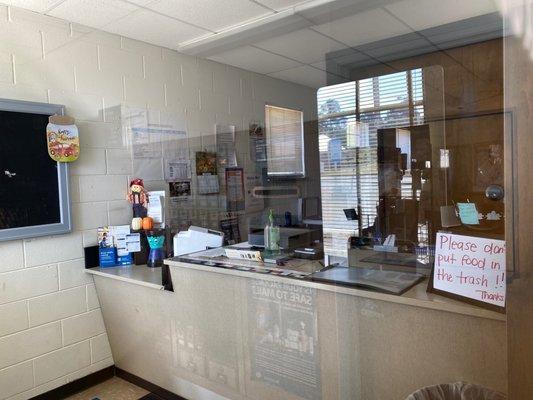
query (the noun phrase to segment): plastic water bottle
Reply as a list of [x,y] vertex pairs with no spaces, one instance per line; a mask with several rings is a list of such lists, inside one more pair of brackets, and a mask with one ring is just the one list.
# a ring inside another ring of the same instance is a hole
[[274,218],[273,210],[271,208],[269,212],[269,218],[268,216],[269,221],[265,227],[264,232],[264,236],[265,250],[273,252],[276,252],[280,250],[280,228],[275,225]]

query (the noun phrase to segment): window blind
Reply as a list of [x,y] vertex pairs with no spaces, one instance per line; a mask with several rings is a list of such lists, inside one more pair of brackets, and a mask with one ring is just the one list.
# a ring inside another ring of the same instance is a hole
[[[343,210],[349,208],[359,209],[362,228],[373,226],[376,215],[379,196],[377,154],[377,133],[379,129],[423,124],[424,120],[423,69],[414,69],[321,88],[317,94],[317,102],[319,118],[319,144],[320,152],[324,242],[326,254],[347,257],[347,238],[357,233],[359,221],[347,221]],[[406,196],[412,196],[410,175],[402,183],[402,193]]]
[[265,110],[265,126],[267,150],[267,161],[268,175],[281,176],[305,176],[304,159],[303,118],[303,111],[266,105]]

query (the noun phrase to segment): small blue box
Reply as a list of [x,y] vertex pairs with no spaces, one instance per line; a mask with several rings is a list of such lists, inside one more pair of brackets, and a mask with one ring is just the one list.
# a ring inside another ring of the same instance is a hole
[[126,255],[122,256],[117,256],[116,259],[116,265],[128,265],[133,264],[133,260],[131,252]]

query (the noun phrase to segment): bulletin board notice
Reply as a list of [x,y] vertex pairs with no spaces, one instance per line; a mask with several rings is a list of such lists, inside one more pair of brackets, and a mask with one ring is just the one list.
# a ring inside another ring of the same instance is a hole
[[435,252],[435,262],[433,276],[430,284],[432,288],[427,290],[442,293],[447,293],[479,302],[490,304],[499,307],[505,307],[506,291],[506,266],[505,241],[501,240],[467,236],[439,232],[436,237]]

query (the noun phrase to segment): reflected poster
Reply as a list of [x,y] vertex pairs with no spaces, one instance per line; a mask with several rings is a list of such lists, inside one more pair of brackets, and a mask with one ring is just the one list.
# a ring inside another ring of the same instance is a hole
[[249,285],[250,299],[249,318],[251,366],[251,379],[263,382],[309,400],[321,399],[320,360],[318,345],[318,340],[316,306],[316,293],[314,289],[286,283],[257,280],[251,280]]

